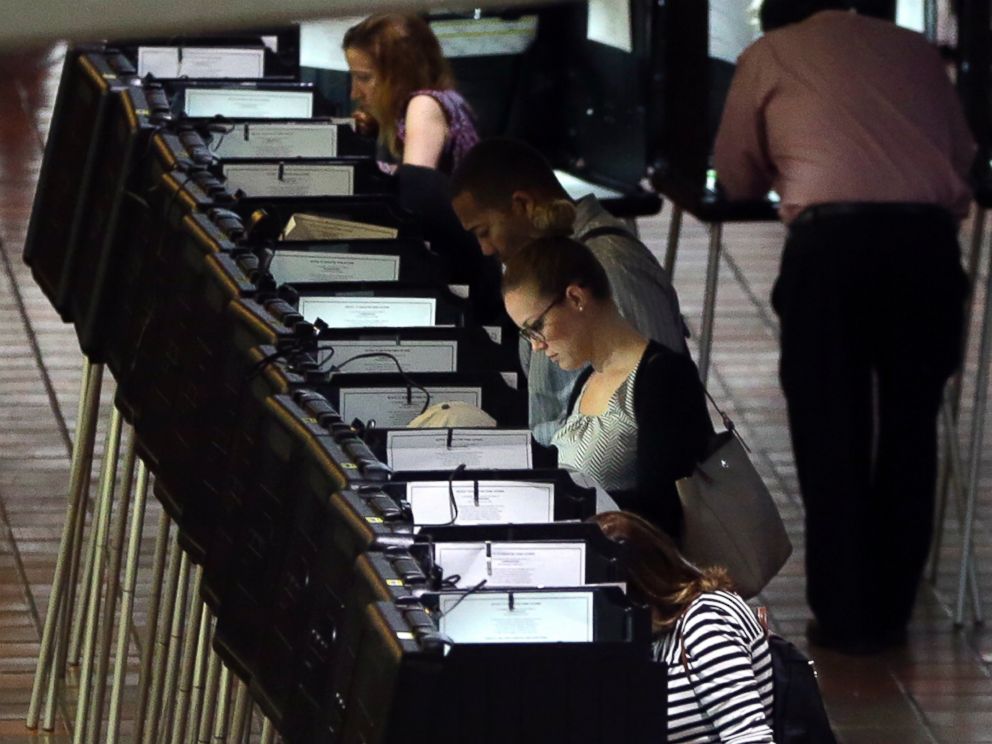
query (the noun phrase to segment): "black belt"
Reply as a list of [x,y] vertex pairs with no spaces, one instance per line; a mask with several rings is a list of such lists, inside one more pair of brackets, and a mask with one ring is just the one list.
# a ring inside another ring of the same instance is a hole
[[950,212],[945,208],[935,204],[887,202],[840,202],[813,205],[805,209],[790,223],[790,227],[810,224],[820,220],[842,217],[876,217],[944,219],[953,225],[955,221]]

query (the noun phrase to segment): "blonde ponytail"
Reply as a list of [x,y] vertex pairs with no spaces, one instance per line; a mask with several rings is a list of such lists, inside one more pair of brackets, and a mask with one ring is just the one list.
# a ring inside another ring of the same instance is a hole
[[543,237],[566,237],[571,235],[576,214],[574,204],[567,199],[555,199],[547,203],[534,205],[530,217],[531,223],[535,229],[541,233]]

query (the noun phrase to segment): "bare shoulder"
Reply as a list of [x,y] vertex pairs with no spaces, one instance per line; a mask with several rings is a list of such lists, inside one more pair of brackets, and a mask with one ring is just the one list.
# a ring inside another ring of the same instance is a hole
[[442,106],[436,99],[429,95],[423,94],[412,96],[408,104],[405,117],[407,122],[408,127],[412,121],[418,122],[446,124],[446,118]]

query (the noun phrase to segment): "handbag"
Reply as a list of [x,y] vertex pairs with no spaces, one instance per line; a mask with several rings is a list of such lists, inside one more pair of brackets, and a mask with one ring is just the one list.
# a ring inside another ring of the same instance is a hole
[[714,436],[702,461],[697,464],[692,475],[676,482],[684,517],[682,554],[698,566],[722,566],[726,568],[737,592],[746,599],[753,597],[777,574],[792,552],[792,546],[777,508],[766,486],[749,459],[747,448],[728,416],[718,406],[705,389],[708,398],[723,420],[726,430]]

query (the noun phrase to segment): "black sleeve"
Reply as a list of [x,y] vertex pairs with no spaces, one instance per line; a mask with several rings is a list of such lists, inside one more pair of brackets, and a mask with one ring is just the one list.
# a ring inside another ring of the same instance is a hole
[[638,429],[637,471],[638,477],[638,500],[643,514],[678,540],[681,535],[681,509],[674,484],[676,480],[691,475],[697,462],[702,458],[713,433],[702,385],[694,362],[687,356],[674,353],[659,346],[657,351],[644,360],[636,381],[634,406]]

